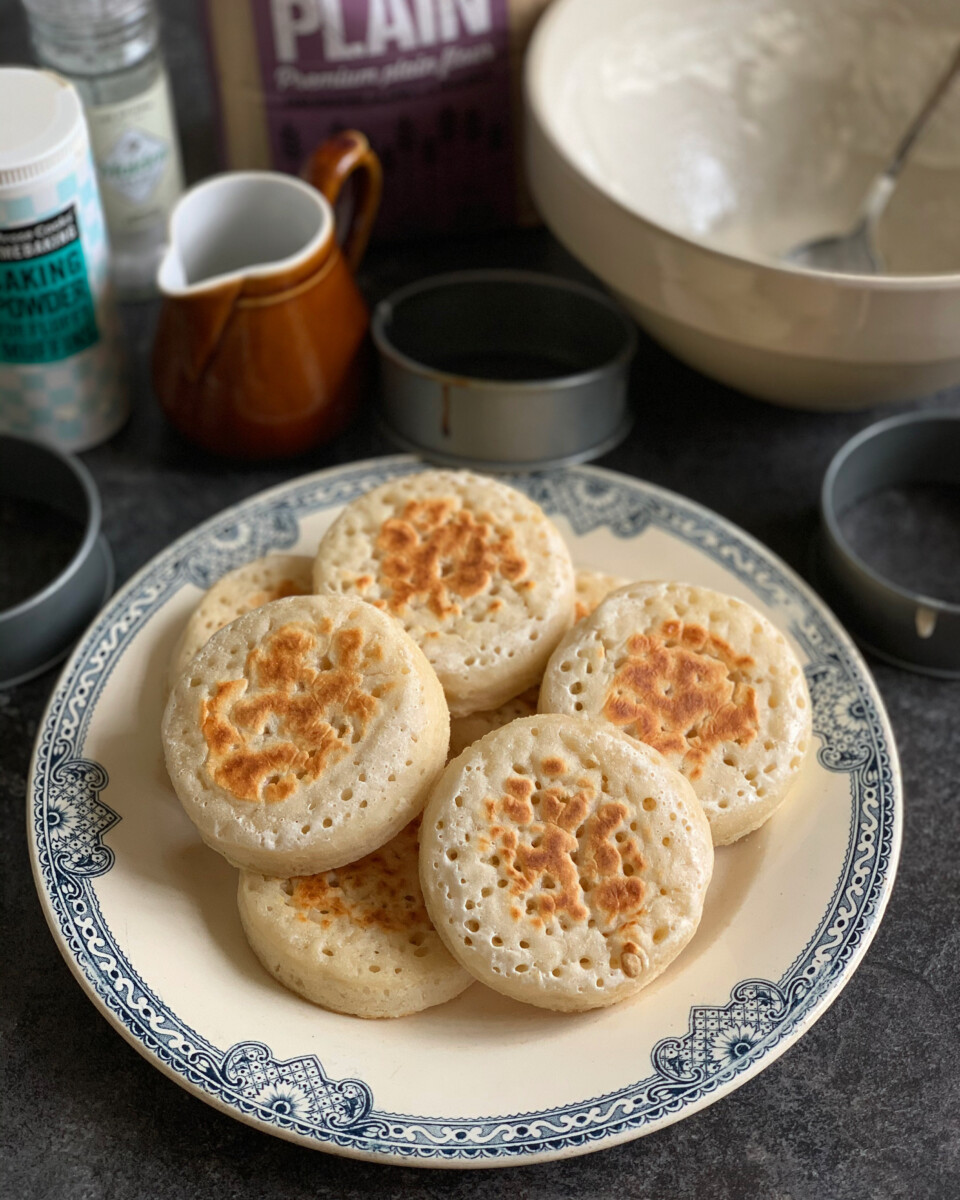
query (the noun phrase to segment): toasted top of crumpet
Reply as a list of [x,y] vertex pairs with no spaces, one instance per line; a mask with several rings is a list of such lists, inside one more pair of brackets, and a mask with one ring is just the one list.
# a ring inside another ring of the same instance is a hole
[[575,572],[575,617],[578,621],[591,614],[602,600],[611,592],[627,585],[630,580],[585,568],[577,568]]
[[446,757],[450,723],[438,680],[418,647],[396,622],[360,600],[330,595],[280,599],[249,612],[213,635],[179,679],[169,699],[162,724],[167,769],[178,796],[206,842],[236,864],[277,876],[309,874],[353,861],[389,840],[422,809],[427,793]]
[[768,620],[742,600],[682,582],[636,583],[613,593],[558,646],[545,673],[540,696],[541,711],[598,717],[659,751],[690,780],[706,811],[716,845],[727,844],[759,827],[783,801],[799,772],[811,737],[811,707],[803,671],[785,636]]
[[238,617],[266,603],[290,596],[309,594],[312,590],[312,557],[296,555],[271,554],[250,562],[224,575],[204,595],[188,620],[172,655],[169,670],[169,687],[172,688],[177,678],[213,633]]
[[278,879],[251,872],[241,872],[238,893],[240,914],[249,942],[268,971],[284,985],[326,1008],[363,1017],[398,1017],[441,1003],[462,992],[474,980],[449,955],[430,921],[423,902],[418,871],[418,818],[382,847],[352,864],[310,876]]
[[314,571],[314,589],[359,596],[393,616],[421,646],[442,682],[452,716],[494,708],[537,682],[553,647],[574,621],[574,577],[570,556],[558,530],[535,503],[502,482],[465,472],[431,471],[387,482],[347,506],[320,543]]
[[427,910],[451,953],[480,981],[516,999],[556,1010],[583,1010],[611,1004],[639,991],[677,956],[697,929],[713,865],[713,848],[707,822],[691,786],[656,753],[600,722],[543,714],[518,720],[482,738],[448,765],[428,800],[421,829],[420,873]]

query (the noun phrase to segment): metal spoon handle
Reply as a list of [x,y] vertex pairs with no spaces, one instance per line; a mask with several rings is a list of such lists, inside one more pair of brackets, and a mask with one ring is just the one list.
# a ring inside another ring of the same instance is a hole
[[891,179],[896,179],[921,132],[960,68],[960,46],[958,46],[949,64],[929,94],[923,105],[902,137],[889,164],[883,174]]

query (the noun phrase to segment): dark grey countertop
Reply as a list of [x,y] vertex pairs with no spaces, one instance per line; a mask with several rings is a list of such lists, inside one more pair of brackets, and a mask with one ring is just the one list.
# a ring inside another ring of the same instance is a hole
[[[767,1197],[783,1200],[955,1197],[960,1194],[960,811],[956,798],[960,733],[960,683],[938,681],[871,662],[900,746],[906,796],[905,836],[898,880],[882,927],[856,975],[822,1019],[781,1059],[722,1102],[653,1136],[588,1157],[492,1173],[420,1172],[337,1159],[261,1134],[202,1104],[149,1065],[106,1024],[74,981],[46,928],[30,875],[24,836],[23,803],[30,750],[56,672],[0,694],[0,783],[3,969],[0,1193],[6,1196],[71,1200],[82,1197],[362,1197],[610,1197]],[[820,415],[782,410],[743,397],[691,372],[643,337],[631,384],[637,419],[632,435],[601,464],[682,492],[740,524],[806,574],[819,482],[834,450],[879,413]],[[177,536],[230,503],[304,471],[392,451],[375,428],[370,409],[333,445],[281,467],[239,467],[210,459],[186,447],[167,429],[150,392],[145,367],[156,310],[147,304],[126,312],[135,372],[133,418],[114,440],[83,456],[102,492],[105,531],[122,581]],[[375,250],[365,261],[360,280],[370,300],[436,270],[479,265],[528,266],[584,278],[581,270],[543,230],[473,240]],[[162,4],[189,176],[196,178],[213,162],[210,98],[194,6],[187,0]],[[0,0],[0,61],[26,60],[22,26],[12,0]],[[960,412],[960,392],[925,402]]]

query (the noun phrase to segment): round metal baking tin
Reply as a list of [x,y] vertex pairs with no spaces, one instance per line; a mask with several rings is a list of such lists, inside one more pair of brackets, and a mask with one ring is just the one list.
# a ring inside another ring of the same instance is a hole
[[882,489],[909,483],[960,484],[960,414],[920,412],[887,419],[872,425],[845,443],[834,457],[823,480],[820,503],[822,528],[819,562],[828,596],[838,613],[864,647],[896,665],[927,674],[950,678],[960,677],[960,605],[908,589],[888,579],[864,561],[844,537],[838,518],[858,501]]
[[629,366],[638,342],[633,322],[614,302],[587,286],[545,275],[513,270],[481,270],[435,276],[402,289],[376,306],[371,326],[382,367],[382,414],[387,433],[400,445],[436,463],[495,472],[540,469],[592,459],[608,451],[626,436],[632,423],[627,394]]
[[84,525],[81,543],[66,567],[43,588],[16,605],[0,610],[0,687],[8,687],[38,675],[62,659],[113,591],[114,567],[109,548],[101,533],[101,504],[95,484],[85,467],[77,460],[44,443],[4,433],[0,437],[0,494],[45,504]]

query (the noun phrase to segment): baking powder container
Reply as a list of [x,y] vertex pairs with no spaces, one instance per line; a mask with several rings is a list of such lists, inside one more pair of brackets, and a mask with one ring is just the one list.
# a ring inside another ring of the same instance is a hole
[[[839,518],[858,501],[884,489],[914,483],[960,485],[960,413],[917,412],[877,422],[851,439],[839,450],[827,470],[821,490],[821,538],[817,580],[837,612],[864,647],[890,662],[922,673],[949,678],[960,677],[960,605],[913,590],[889,580],[860,557],[844,535]],[[960,545],[944,546],[945,554],[960,555]],[[897,529],[890,529],[890,538],[897,538]]]
[[[111,554],[101,532],[101,506],[96,486],[84,466],[77,460],[41,442],[0,433],[0,502],[23,502],[43,507],[55,521],[58,513],[77,533],[77,547],[58,572],[18,603],[0,610],[0,688],[24,681],[52,666],[68,651],[113,591],[114,569]],[[9,564],[4,557],[4,569],[16,572],[17,564]]]
[[108,244],[82,107],[74,86],[50,71],[0,67],[0,431],[41,437],[67,450],[81,450],[106,439],[124,422],[128,410],[121,370],[119,328],[108,284]]
[[401,445],[437,463],[496,472],[544,468],[598,457],[624,438],[632,422],[627,403],[628,368],[637,343],[633,323],[612,301],[586,286],[552,277],[519,271],[491,270],[439,275],[400,290],[376,307],[371,327],[382,365],[383,418],[389,434]]

